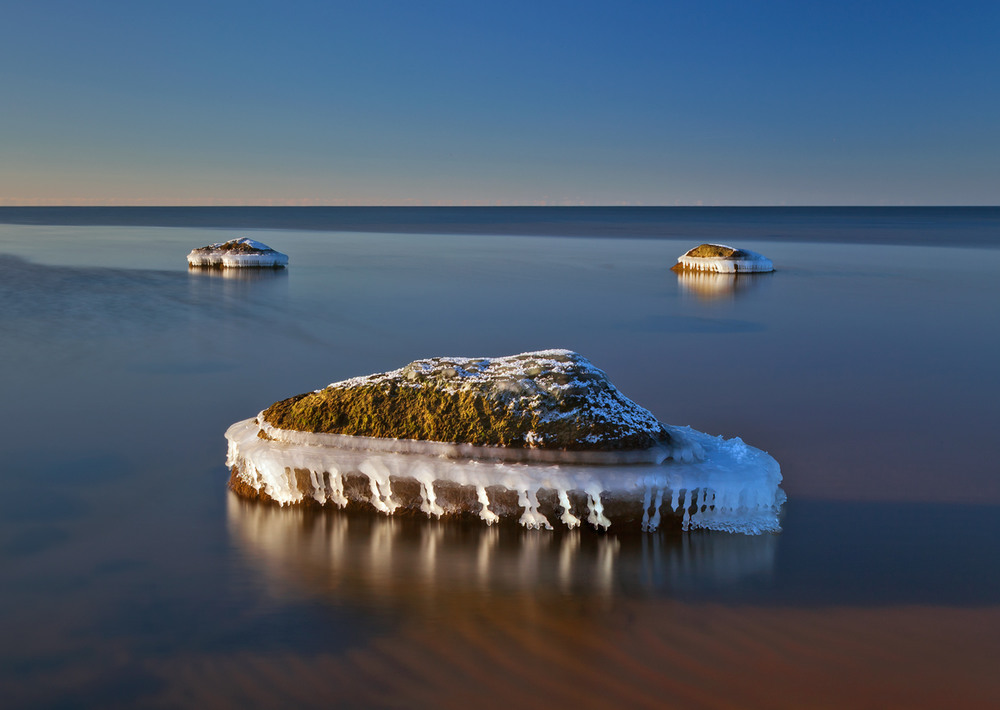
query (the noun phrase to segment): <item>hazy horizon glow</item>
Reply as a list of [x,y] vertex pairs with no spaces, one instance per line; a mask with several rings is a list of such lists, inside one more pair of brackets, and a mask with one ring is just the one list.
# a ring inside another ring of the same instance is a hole
[[0,28],[3,104],[0,114],[0,205],[997,205],[1000,189],[1000,49],[1000,6],[926,1],[806,5],[798,2],[509,2],[493,6],[458,2],[275,3],[141,4],[105,1],[83,4],[67,2],[16,3]]

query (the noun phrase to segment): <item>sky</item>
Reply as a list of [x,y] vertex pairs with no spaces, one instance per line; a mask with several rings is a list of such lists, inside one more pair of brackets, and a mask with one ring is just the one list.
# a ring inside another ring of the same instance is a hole
[[1000,3],[962,1],[698,1],[396,0],[241,2],[5,0],[0,25],[0,205],[536,205],[1000,205]]

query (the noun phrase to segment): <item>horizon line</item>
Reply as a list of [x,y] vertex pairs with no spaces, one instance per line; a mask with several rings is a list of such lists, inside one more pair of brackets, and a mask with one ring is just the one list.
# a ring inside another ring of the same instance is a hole
[[438,209],[445,208],[480,209],[513,208],[517,209],[532,208],[545,209],[606,208],[637,209],[709,209],[724,208],[747,209],[764,209],[829,208],[833,209],[874,208],[998,208],[1000,204],[968,204],[964,203],[916,204],[859,203],[855,204],[785,204],[781,203],[765,204],[644,204],[598,203],[589,204],[575,203],[505,203],[501,204],[483,203],[398,203],[300,204],[293,201],[276,204],[252,203],[175,203],[165,204],[147,203],[131,204],[109,203],[52,203],[8,204],[0,200],[0,209],[100,209],[200,208],[211,209],[256,208],[347,208],[397,208]]

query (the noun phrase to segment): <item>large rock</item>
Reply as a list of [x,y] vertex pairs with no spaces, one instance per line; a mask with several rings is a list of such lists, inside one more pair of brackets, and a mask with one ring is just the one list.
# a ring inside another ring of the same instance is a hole
[[683,529],[695,527],[746,532],[776,531],[782,500],[780,468],[773,458],[736,438],[727,440],[682,427],[669,426],[619,392],[591,362],[571,351],[551,350],[498,358],[437,358],[417,361],[398,370],[351,379],[273,404],[256,417],[233,424],[226,433],[229,444],[230,488],[244,497],[283,504],[313,504],[373,508],[385,514],[474,515],[489,523],[516,518],[524,526],[552,528],[555,520],[572,529],[585,521],[596,527],[657,529],[663,516],[675,519]]

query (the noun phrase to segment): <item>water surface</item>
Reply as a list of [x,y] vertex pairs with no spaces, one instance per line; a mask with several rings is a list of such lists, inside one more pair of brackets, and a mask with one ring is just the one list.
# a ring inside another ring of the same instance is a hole
[[[746,278],[679,278],[668,267],[702,236],[625,235],[644,213],[558,213],[558,240],[509,227],[546,213],[462,213],[474,238],[389,210],[365,219],[396,231],[324,231],[323,225],[264,230],[254,210],[236,215],[255,231],[191,224],[192,213],[146,214],[139,224],[0,224],[0,402],[4,402],[0,510],[0,688],[13,706],[431,706],[629,703],[641,707],[996,706],[1000,626],[1000,443],[997,438],[1000,338],[1000,249],[982,234],[994,212],[840,214],[822,210],[775,217],[710,211],[697,218],[713,238],[762,252],[776,262],[776,273]],[[551,347],[576,349],[608,372],[620,389],[666,422],[745,439],[780,461],[789,498],[780,535],[554,533],[257,506],[227,494],[224,430],[280,398],[432,355],[500,355]],[[236,276],[188,271],[183,256],[192,248],[246,233],[291,256],[288,270]],[[911,236],[869,240],[863,230]],[[598,235],[618,214],[618,233]]]

